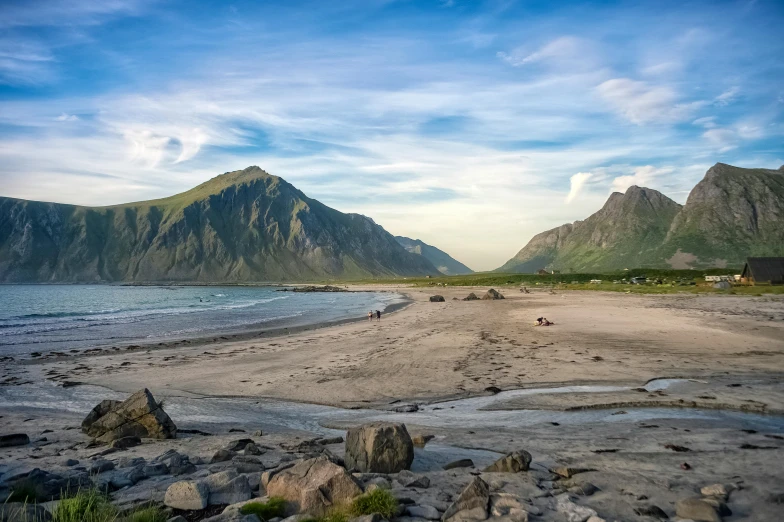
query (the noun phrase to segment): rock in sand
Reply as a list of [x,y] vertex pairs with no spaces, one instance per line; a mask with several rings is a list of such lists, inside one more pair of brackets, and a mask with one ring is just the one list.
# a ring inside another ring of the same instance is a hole
[[494,300],[505,299],[503,295],[499,292],[494,289],[489,289],[481,299],[484,300]]
[[445,302],[445,298],[443,296],[439,295],[433,295],[435,296],[431,296],[429,299],[430,302]]
[[488,511],[490,495],[487,483],[479,477],[475,477],[470,484],[463,490],[458,498],[443,514],[442,521],[460,522],[481,521],[488,519]]
[[345,462],[348,469],[354,470],[365,473],[396,473],[410,468],[414,458],[414,447],[410,436],[404,424],[381,422],[376,422],[350,428],[347,433],[345,447]]
[[196,481],[181,481],[170,485],[166,491],[164,499],[164,504],[169,507],[176,509],[187,510],[200,510],[207,507],[209,499],[209,489],[207,485],[202,482]]
[[166,439],[176,437],[176,427],[173,422],[163,410],[160,404],[156,402],[149,390],[145,388],[133,394],[126,400],[118,404],[114,401],[104,401],[95,407],[85,419],[82,424],[82,428],[87,434],[104,442],[110,442],[124,437],[133,436],[143,438]]
[[520,450],[508,454],[484,469],[485,472],[497,472],[516,473],[524,471],[528,471],[532,458],[531,454],[524,450]]
[[700,498],[689,498],[676,501],[676,515],[681,518],[694,520],[696,522],[721,522],[721,518],[716,510],[711,504]]
[[7,435],[0,435],[0,448],[10,447],[17,446],[26,445],[30,443],[29,435],[25,434],[9,434]]

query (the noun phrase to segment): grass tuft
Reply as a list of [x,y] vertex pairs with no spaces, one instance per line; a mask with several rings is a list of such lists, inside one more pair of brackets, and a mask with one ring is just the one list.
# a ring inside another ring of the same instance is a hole
[[278,517],[283,517],[285,513],[286,503],[285,499],[278,497],[270,497],[267,502],[253,502],[243,505],[240,509],[240,513],[244,515],[255,514],[263,521]]
[[39,501],[36,485],[28,480],[23,480],[16,483],[13,487],[11,493],[6,502],[13,502],[34,503]]
[[364,494],[354,499],[350,507],[350,514],[354,516],[360,516],[378,513],[388,520],[396,514],[398,506],[398,501],[388,490],[379,488]]
[[52,514],[52,522],[113,522],[117,520],[118,512],[116,508],[111,504],[106,496],[99,492],[97,488],[79,490],[73,497],[60,500]]
[[160,507],[150,506],[151,507],[142,508],[131,513],[127,518],[127,522],[165,522],[170,518]]

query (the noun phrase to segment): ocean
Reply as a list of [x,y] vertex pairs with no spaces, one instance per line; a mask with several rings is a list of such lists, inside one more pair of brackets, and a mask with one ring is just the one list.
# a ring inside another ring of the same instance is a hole
[[119,345],[135,342],[151,343],[203,337],[220,334],[300,326],[347,319],[366,317],[368,310],[384,310],[389,306],[406,301],[400,294],[379,292],[314,293],[279,292],[273,287],[66,285],[0,285],[0,356],[26,354],[37,352],[76,350],[92,347]]

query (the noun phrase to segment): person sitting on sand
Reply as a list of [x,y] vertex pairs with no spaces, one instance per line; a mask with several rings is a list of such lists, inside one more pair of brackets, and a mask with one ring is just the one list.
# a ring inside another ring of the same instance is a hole
[[554,322],[551,322],[544,317],[541,317],[536,320],[534,326],[549,326],[554,324]]

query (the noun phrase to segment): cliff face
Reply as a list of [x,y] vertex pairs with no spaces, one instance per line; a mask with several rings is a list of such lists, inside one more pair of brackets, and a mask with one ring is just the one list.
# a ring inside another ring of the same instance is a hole
[[473,271],[465,265],[453,258],[445,252],[420,240],[416,240],[401,236],[395,236],[398,243],[405,248],[408,252],[422,256],[432,263],[443,275],[460,275],[473,273]]
[[671,266],[686,264],[692,266],[737,266],[743,264],[747,256],[784,256],[784,167],[777,170],[767,169],[745,169],[719,163],[710,168],[703,179],[692,190],[683,209],[674,219],[661,250],[661,257],[667,260]]
[[341,213],[309,198],[290,184],[255,167],[221,175],[187,192],[164,199],[106,207],[86,207],[0,198],[0,282],[172,281],[228,282],[298,280],[326,277],[343,278],[381,276],[439,274],[426,258],[406,252],[388,232],[365,216]]

